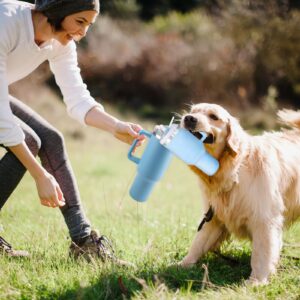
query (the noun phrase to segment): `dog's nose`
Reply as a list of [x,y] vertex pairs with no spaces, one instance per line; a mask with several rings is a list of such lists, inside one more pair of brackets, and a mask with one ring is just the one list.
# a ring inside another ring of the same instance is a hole
[[192,129],[192,130],[196,128],[197,122],[197,118],[196,118],[191,115],[188,115],[184,117],[184,124],[186,128],[191,129]]

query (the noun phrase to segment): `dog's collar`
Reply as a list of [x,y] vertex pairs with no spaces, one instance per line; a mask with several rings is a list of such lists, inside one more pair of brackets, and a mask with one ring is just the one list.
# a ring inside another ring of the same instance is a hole
[[205,223],[211,221],[211,218],[212,220],[214,214],[214,210],[213,210],[212,206],[210,206],[208,211],[205,213],[204,217],[200,223],[198,227],[198,230],[196,231],[200,231]]

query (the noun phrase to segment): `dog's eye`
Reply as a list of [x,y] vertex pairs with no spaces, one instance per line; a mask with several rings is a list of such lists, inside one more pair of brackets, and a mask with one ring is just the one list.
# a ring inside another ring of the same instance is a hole
[[216,121],[220,119],[214,114],[209,114],[209,118]]

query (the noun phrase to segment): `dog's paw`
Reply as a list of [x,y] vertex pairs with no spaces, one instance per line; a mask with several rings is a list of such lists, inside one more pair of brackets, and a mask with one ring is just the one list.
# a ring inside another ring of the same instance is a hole
[[252,277],[251,277],[247,280],[245,280],[245,284],[246,286],[255,287],[266,285],[269,283],[267,279],[266,278],[264,279],[260,279],[262,280]]
[[189,268],[193,267],[196,263],[196,262],[190,260],[184,259],[182,261],[178,262],[177,266],[183,268]]

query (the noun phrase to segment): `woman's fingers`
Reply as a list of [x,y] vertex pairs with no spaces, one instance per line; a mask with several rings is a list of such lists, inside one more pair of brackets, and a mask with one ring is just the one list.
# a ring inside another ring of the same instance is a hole
[[51,200],[51,205],[52,207],[56,207],[59,206],[59,202],[56,190],[55,191],[54,195],[52,195]]
[[128,124],[126,130],[129,135],[135,138],[138,136],[138,132],[137,132],[133,129],[132,125]]
[[58,184],[56,182],[54,188],[54,189],[51,194],[47,197],[45,197],[41,198],[41,203],[43,206],[55,208],[57,207],[61,207],[65,205],[65,201],[63,197],[63,194]]
[[52,201],[50,201],[47,199],[41,199],[41,204],[44,206],[49,207],[53,207],[53,206],[51,202]]
[[137,132],[137,133],[143,129],[139,124],[131,123],[130,124],[135,132]]
[[58,206],[60,206],[61,207],[65,205],[65,200],[63,194],[59,185],[57,183],[56,190],[56,191],[58,199]]
[[57,182],[55,181],[54,185],[54,189],[53,193],[49,202],[50,202],[51,207],[56,208],[54,207],[64,206],[65,204],[63,197],[63,194]]

